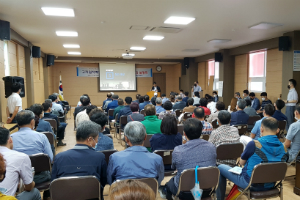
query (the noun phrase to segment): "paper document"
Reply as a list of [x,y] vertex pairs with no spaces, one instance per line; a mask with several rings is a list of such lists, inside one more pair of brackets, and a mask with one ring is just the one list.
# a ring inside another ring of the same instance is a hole
[[229,171],[236,174],[240,175],[242,171],[242,168],[237,166],[235,167],[234,167],[229,170],[227,171]]

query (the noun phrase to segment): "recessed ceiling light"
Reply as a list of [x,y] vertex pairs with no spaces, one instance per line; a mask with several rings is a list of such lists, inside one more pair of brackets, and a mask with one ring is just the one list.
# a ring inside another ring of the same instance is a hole
[[195,18],[187,17],[180,17],[172,16],[170,17],[163,23],[168,24],[175,24],[186,25],[190,23],[195,20]]
[[141,51],[143,51],[147,48],[143,47],[131,47],[130,50]]
[[59,36],[64,36],[77,37],[78,35],[78,33],[74,31],[56,31],[56,35]]
[[63,44],[64,48],[80,48],[80,45],[76,44]]
[[230,39],[213,39],[206,42],[217,44],[220,43],[223,43],[231,41]]
[[165,38],[162,36],[146,36],[142,39],[145,40],[161,40]]
[[132,54],[128,53],[130,54],[125,53],[121,55],[124,56],[135,56],[135,54]]
[[75,16],[74,11],[73,9],[65,8],[61,8],[45,7],[40,8],[42,9],[45,15],[54,16],[58,16],[73,17]]
[[81,52],[68,52],[69,55],[81,55]]
[[264,30],[269,29],[280,26],[283,26],[283,24],[271,23],[263,22],[256,25],[252,25],[254,26],[249,27],[249,29],[262,29]]

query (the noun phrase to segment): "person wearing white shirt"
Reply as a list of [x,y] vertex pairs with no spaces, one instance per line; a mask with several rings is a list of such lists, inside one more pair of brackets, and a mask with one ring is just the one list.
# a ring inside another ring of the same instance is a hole
[[16,116],[18,112],[22,110],[22,100],[19,94],[20,94],[22,88],[21,83],[17,82],[18,83],[14,83],[11,88],[12,92],[12,94],[8,97],[7,102],[6,115],[7,113],[7,123],[16,123],[15,116]]
[[64,111],[61,105],[57,103],[58,101],[57,96],[56,96],[52,94],[53,95],[48,96],[50,97],[48,98],[52,100],[52,110],[58,111],[57,112],[61,115],[65,114],[64,113]]
[[14,196],[17,190],[20,178],[23,180],[24,186],[24,191],[16,196],[16,199],[21,200],[41,200],[41,196],[39,190],[35,188],[35,183],[33,180],[33,173],[30,159],[28,155],[13,150],[13,142],[8,129],[0,127],[0,153],[0,157],[4,156],[3,157],[5,161],[6,171],[5,175],[3,180],[0,179],[0,192],[5,195]]
[[92,110],[97,108],[98,107],[94,105],[91,105],[87,106],[87,108],[80,112],[76,115],[76,121],[75,119],[76,125],[77,128],[79,126],[79,122],[80,123],[84,121],[89,121],[90,119],[89,114]]
[[151,91],[160,92],[161,92],[161,91],[160,87],[156,85],[156,81],[155,83],[154,81],[153,86],[151,89]]
[[297,84],[296,80],[290,78],[288,87],[289,91],[287,98],[287,100],[284,100],[286,108],[286,110],[285,114],[287,118],[287,122],[286,129],[288,132],[289,127],[294,121],[294,113],[296,105],[298,101],[298,94],[296,90],[295,89],[296,84]]
[[217,111],[216,106],[216,102],[215,102],[211,99],[208,100],[207,108],[209,108],[211,112],[211,113],[215,113]]

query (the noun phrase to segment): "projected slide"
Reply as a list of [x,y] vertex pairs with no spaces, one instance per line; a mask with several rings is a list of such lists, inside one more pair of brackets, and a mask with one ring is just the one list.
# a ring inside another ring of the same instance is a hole
[[110,64],[101,63],[99,64],[100,78],[100,91],[134,91],[136,90],[136,79],[135,64]]

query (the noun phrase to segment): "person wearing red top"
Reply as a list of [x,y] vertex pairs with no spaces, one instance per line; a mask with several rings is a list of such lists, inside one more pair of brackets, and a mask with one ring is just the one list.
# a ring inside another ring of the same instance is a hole
[[207,103],[208,105],[207,99],[203,98],[201,98],[200,101],[200,106],[198,107],[202,107],[204,109],[205,115],[206,116],[208,116],[212,113],[211,112],[209,108],[207,108]]

